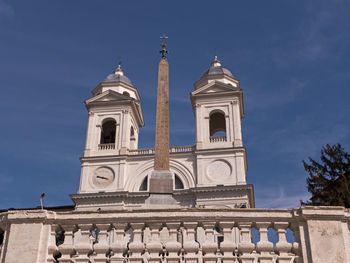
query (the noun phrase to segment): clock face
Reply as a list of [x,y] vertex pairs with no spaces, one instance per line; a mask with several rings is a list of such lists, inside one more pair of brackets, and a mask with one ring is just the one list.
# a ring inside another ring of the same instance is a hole
[[111,185],[115,178],[113,170],[107,167],[101,167],[97,169],[96,169],[92,177],[92,183],[98,188],[104,188],[110,185]]

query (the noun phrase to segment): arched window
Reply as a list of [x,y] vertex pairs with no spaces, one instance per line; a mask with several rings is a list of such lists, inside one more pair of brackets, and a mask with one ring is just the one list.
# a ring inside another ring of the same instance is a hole
[[135,134],[134,129],[135,128],[131,127],[130,132],[130,140],[135,140]]
[[139,189],[139,191],[147,191],[148,189],[148,176],[146,176],[143,181]]
[[130,95],[126,90],[125,92],[124,90],[123,95],[130,97]]
[[109,120],[103,122],[102,128],[101,131],[101,136],[100,143],[103,144],[115,143],[115,137],[116,125],[116,121],[114,120],[109,119]]
[[175,189],[184,189],[184,186],[180,178],[175,174]]
[[211,114],[210,115],[209,125],[210,131],[210,136],[219,136],[226,135],[226,123],[225,116],[223,112],[215,112]]

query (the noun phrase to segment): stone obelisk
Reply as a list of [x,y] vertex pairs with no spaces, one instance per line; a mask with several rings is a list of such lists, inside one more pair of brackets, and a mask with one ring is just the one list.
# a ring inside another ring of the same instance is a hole
[[158,204],[173,203],[176,201],[172,198],[173,186],[173,178],[170,171],[169,156],[169,83],[169,66],[166,57],[167,52],[166,48],[165,39],[168,37],[162,36],[163,41],[161,53],[162,57],[159,63],[158,78],[157,100],[156,121],[155,151],[154,169],[150,177],[150,187],[149,187],[151,203],[160,203]]

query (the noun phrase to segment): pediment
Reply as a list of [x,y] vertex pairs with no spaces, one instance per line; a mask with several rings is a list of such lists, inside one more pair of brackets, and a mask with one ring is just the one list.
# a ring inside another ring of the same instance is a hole
[[223,83],[218,81],[213,81],[200,88],[196,90],[191,93],[193,95],[205,94],[216,93],[226,92],[239,91],[240,89],[240,88],[232,86],[233,85]]
[[117,92],[110,90],[108,90],[92,98],[85,101],[87,105],[93,102],[102,102],[115,101],[130,100],[134,100],[134,99],[128,96],[123,95]]

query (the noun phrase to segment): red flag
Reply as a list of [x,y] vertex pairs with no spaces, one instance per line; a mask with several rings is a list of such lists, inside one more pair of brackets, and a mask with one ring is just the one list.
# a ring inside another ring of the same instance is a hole
[[41,194],[40,199],[41,200],[45,197],[46,193],[45,192]]

